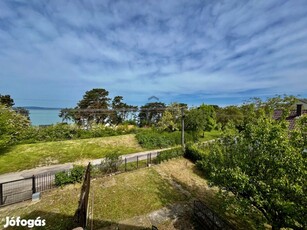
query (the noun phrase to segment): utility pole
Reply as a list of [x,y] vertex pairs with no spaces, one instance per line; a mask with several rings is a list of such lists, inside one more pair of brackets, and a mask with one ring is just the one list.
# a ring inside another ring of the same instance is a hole
[[181,127],[182,125],[181,134],[181,143],[183,152],[185,151],[185,147],[184,132],[184,115],[185,117],[184,112],[184,108],[181,108]]

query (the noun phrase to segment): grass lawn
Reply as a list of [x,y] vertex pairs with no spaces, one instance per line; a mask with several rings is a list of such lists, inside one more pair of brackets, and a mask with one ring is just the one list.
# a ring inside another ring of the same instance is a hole
[[[134,216],[142,215],[161,208],[169,204],[184,200],[186,197],[179,192],[169,183],[158,174],[154,168],[146,168],[135,171],[121,174],[114,176],[96,179],[91,181],[91,188],[90,205],[93,201],[93,216],[94,230]],[[67,186],[62,189],[57,189],[51,192],[43,193],[42,200],[37,203],[26,202],[21,204],[10,206],[0,209],[0,216],[4,217],[8,216],[13,217],[19,216],[24,219],[36,219],[39,215],[42,219],[46,219],[47,224],[44,229],[56,230],[71,229],[72,218],[77,207],[80,191],[80,184]],[[0,218],[0,226],[3,226],[4,220]]]
[[[220,216],[229,221],[237,229],[259,229],[256,223],[264,226],[263,220],[259,214],[255,213],[247,213],[244,217],[234,215],[236,206],[227,210],[223,207],[225,200],[217,196],[218,188],[209,186],[201,173],[197,169],[194,164],[183,158],[179,158],[170,160],[159,165],[152,167],[92,180],[91,185],[90,205],[93,207],[93,219],[94,229],[100,229],[106,226],[116,226],[116,224],[129,223],[128,228],[122,229],[141,229],[132,227],[138,226],[151,227],[146,223],[144,215],[160,209],[171,204],[180,204],[193,201],[193,199],[200,199]],[[43,193],[41,202],[36,203],[26,202],[6,207],[0,209],[0,226],[3,226],[5,216],[15,217],[19,216],[24,219],[34,219],[39,216],[46,221],[47,225],[44,229],[60,230],[65,229],[71,229],[74,213],[77,207],[81,188],[80,184],[66,186],[49,192]],[[162,223],[158,229],[174,229],[170,223]],[[191,220],[192,209],[190,215],[179,217],[178,218],[187,218],[188,223]],[[133,222],[137,216],[138,221],[143,219],[142,225],[138,222]]]
[[[200,135],[199,141],[206,141],[214,139],[219,138],[222,132],[221,131],[213,130],[209,132],[201,132]],[[203,135],[204,133],[204,137]]]
[[95,138],[76,140],[49,142],[30,144],[20,144],[0,151],[0,174],[17,171],[28,169],[36,167],[78,161],[80,160],[102,158],[109,152],[117,152],[121,154],[126,154],[143,151],[145,150],[138,143],[133,133],[128,135],[114,136],[111,137]]

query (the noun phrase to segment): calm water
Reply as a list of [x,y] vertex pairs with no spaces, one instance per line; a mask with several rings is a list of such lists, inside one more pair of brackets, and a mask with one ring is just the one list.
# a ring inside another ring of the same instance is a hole
[[62,121],[62,119],[58,116],[60,112],[60,110],[47,110],[33,109],[29,109],[31,122],[33,126],[34,124],[35,126],[40,125],[46,125],[55,124]]

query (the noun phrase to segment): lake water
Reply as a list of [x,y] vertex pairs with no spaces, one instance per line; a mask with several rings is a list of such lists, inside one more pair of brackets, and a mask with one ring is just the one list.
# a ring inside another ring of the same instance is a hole
[[59,122],[62,122],[62,119],[58,116],[60,112],[60,110],[47,110],[33,109],[29,109],[31,122],[33,126],[34,124],[35,126],[40,125],[48,125],[55,124]]

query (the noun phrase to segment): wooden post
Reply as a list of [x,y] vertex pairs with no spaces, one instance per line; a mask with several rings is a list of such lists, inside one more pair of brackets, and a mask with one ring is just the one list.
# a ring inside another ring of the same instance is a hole
[[125,173],[127,170],[127,158],[125,158]]
[[0,184],[0,205],[3,205],[4,204],[3,193],[3,184]]
[[32,192],[33,194],[36,193],[36,188],[35,177],[33,174],[32,179]]
[[181,143],[183,152],[185,151],[185,147],[184,132],[184,108],[181,108],[181,117],[182,115],[181,120],[181,127],[182,125],[181,134]]

